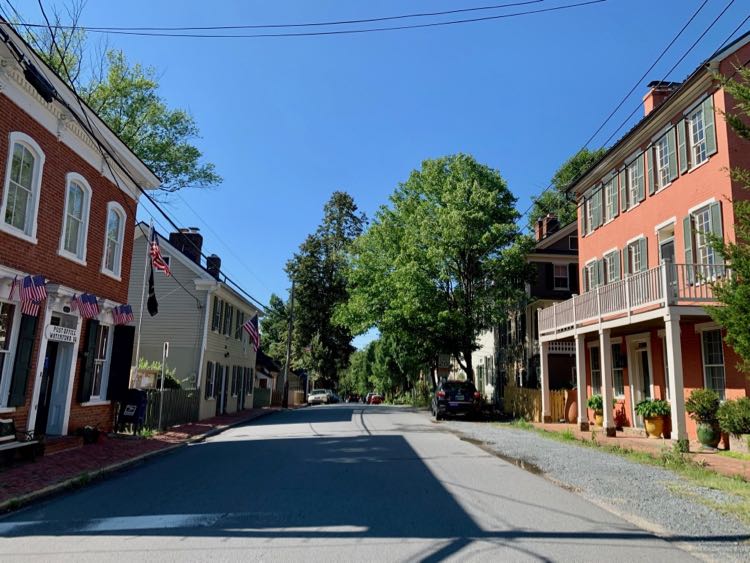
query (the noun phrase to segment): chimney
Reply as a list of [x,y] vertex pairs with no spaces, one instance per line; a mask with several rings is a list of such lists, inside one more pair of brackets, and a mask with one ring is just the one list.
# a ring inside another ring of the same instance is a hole
[[207,259],[206,264],[206,269],[212,276],[218,280],[220,276],[221,270],[221,261],[220,257],[215,254],[211,254]]
[[535,229],[535,233],[536,241],[538,242],[542,240],[543,236],[544,218],[539,218],[536,222]]
[[201,262],[201,254],[203,238],[199,232],[199,228],[193,227],[180,229],[179,231],[170,233],[169,238],[170,244],[176,248],[192,261],[199,265]]
[[682,84],[678,82],[657,81],[653,81],[648,84],[649,90],[647,94],[643,97],[644,111],[644,116],[649,115],[652,111],[658,107]]
[[547,237],[555,232],[559,229],[559,222],[555,214],[548,214],[544,219],[543,233],[543,237]]

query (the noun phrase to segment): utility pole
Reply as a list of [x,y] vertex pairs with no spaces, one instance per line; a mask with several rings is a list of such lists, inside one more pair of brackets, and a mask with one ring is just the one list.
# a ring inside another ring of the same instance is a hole
[[284,408],[288,408],[288,402],[289,380],[288,376],[291,353],[291,345],[293,328],[294,308],[294,296],[295,282],[293,278],[290,295],[288,329],[286,349],[284,371],[282,406]]

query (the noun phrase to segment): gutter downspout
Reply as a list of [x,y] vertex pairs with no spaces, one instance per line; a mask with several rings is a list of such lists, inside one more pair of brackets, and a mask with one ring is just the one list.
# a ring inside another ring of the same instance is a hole
[[199,360],[196,379],[196,389],[200,392],[202,378],[204,359],[207,346],[208,324],[210,305],[212,295],[215,290],[215,286],[213,289],[206,288],[206,295],[204,307],[203,331]]

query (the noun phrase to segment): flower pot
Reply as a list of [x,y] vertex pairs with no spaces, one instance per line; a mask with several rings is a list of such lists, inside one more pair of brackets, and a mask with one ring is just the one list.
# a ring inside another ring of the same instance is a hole
[[595,425],[601,427],[603,426],[603,411],[595,411],[594,414],[595,421]]
[[664,418],[661,416],[652,417],[644,418],[645,426],[648,438],[660,438],[663,432],[664,426]]
[[730,434],[729,437],[730,450],[739,452],[744,453],[750,453],[750,434],[744,434],[739,437]]
[[721,431],[717,422],[699,422],[697,425],[697,434],[699,442],[704,446],[712,448],[716,448],[721,440]]

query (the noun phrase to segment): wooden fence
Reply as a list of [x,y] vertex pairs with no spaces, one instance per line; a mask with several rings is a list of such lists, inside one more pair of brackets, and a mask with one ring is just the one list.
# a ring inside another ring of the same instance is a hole
[[270,406],[271,402],[271,389],[267,388],[259,388],[255,387],[253,391],[253,408],[260,408]]
[[[162,419],[161,430],[174,425],[197,421],[199,412],[200,396],[199,391],[194,389],[164,389],[162,397],[164,404],[162,411]],[[144,427],[151,429],[157,429],[159,420],[160,400],[160,391],[156,389],[146,390],[147,396],[147,406]]]
[[[504,412],[511,415],[516,418],[522,418],[534,422],[542,422],[542,410],[541,389],[523,388],[512,386],[507,386],[504,391],[503,408]],[[551,418],[554,423],[565,418],[566,390],[550,390],[550,402]]]

